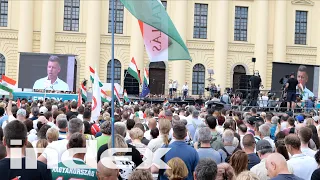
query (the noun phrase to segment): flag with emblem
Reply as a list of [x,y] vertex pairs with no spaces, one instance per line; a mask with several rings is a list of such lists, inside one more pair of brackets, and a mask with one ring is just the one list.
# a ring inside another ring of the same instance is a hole
[[100,84],[100,80],[97,74],[97,73],[92,74],[94,75],[94,80],[92,94],[92,106],[91,117],[93,121],[97,120],[100,115],[101,107],[101,88],[99,84]]
[[142,90],[140,97],[145,97],[150,93],[149,84],[149,73],[147,69],[145,67],[144,72],[144,79],[143,83]]
[[139,83],[140,85],[141,83],[140,74],[136,63],[134,58],[132,56],[132,59],[129,65],[128,72],[128,73],[136,79]]
[[81,89],[82,88],[79,88],[78,95],[78,102],[77,107],[80,107],[82,104]]
[[12,93],[16,87],[16,81],[4,75],[2,75],[2,80],[0,84],[0,89],[4,90],[5,91],[10,92]]

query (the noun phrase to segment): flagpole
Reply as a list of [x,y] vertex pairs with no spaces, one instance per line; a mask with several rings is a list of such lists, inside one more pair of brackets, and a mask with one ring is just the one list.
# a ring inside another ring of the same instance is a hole
[[112,23],[111,31],[112,29],[111,33],[112,37],[111,42],[111,47],[112,45],[111,52],[111,85],[112,90],[111,93],[112,97],[111,102],[111,118],[112,122],[111,124],[112,132],[111,136],[112,140],[112,148],[114,148],[114,143],[115,145],[114,138],[114,133],[115,135],[114,128],[114,14],[115,0],[111,0],[112,2],[112,16],[111,25]]

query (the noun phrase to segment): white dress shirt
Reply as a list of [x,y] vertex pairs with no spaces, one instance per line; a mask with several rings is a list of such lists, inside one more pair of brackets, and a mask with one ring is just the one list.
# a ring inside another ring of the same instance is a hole
[[44,78],[39,79],[34,83],[33,88],[34,89],[45,89],[49,87],[53,90],[65,91],[69,91],[69,87],[67,83],[66,83],[62,80],[58,78],[57,78],[55,82],[51,84],[49,83],[48,82],[48,77],[44,77]]
[[182,90],[188,90],[188,85],[183,85]]

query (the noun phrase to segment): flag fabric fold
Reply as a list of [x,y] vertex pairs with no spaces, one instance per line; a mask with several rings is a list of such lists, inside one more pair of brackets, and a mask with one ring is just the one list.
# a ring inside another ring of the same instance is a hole
[[120,98],[119,94],[115,86],[114,87],[114,95],[117,100],[118,101],[120,106],[122,106],[122,102]]
[[80,92],[81,98],[85,101],[87,101],[87,90],[86,86],[87,80],[84,80],[81,84]]
[[2,75],[2,80],[0,84],[0,89],[4,90],[5,91],[10,92],[12,93],[16,87],[16,81],[4,75]]
[[144,72],[144,79],[143,83],[142,90],[140,97],[145,97],[150,93],[149,84],[149,73],[147,69],[145,67]]
[[[91,66],[89,66],[90,72],[90,79],[92,83],[94,83],[95,71]],[[103,85],[101,81],[99,79],[99,86],[102,87],[103,87]]]
[[123,97],[124,101],[130,103],[130,101],[128,97],[126,89],[125,88],[123,95]]
[[129,63],[128,73],[136,79],[139,83],[140,84],[141,84],[141,80],[139,71],[136,63],[134,58],[132,57],[130,64]]
[[100,80],[97,74],[98,73],[94,73],[94,77],[93,75],[94,81],[92,93],[92,108],[91,117],[93,121],[97,120],[100,115],[101,107],[101,88],[99,84]]
[[129,12],[139,20],[139,23],[142,34],[146,48],[147,53],[151,62],[173,60],[190,60],[191,62],[191,57],[185,43],[184,42],[160,0],[150,0],[146,1],[130,0],[120,0]]
[[17,108],[20,108],[21,107],[21,103],[20,98],[18,98],[17,103]]

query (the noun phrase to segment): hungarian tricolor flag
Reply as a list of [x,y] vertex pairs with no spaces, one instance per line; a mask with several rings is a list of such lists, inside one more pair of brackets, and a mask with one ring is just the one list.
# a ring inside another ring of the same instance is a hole
[[[95,78],[95,70],[90,66],[89,65],[90,73],[90,79],[93,84],[94,82],[94,78],[95,80],[94,76]],[[103,83],[102,85],[101,81],[99,81],[99,86],[102,87],[103,87]]]
[[111,97],[109,96],[108,95],[105,91],[101,89],[101,93],[102,93],[101,97],[101,101],[104,102],[111,102]]
[[100,81],[98,76],[97,73],[94,73],[93,76],[94,81],[92,91],[92,106],[91,117],[93,121],[96,121],[100,115],[101,107],[101,88],[99,84]]
[[190,60],[191,62],[191,57],[186,46],[184,42],[166,11],[160,0],[149,0],[145,1],[141,0],[120,0],[124,5],[129,12],[139,20],[140,27],[144,41],[147,53],[151,62],[163,61],[172,60]]
[[118,91],[114,85],[114,94],[116,98],[120,105],[121,107],[122,105],[122,104]]
[[87,101],[87,90],[86,86],[87,80],[84,80],[81,84],[80,92],[81,96],[81,98],[85,101]]
[[123,97],[125,101],[126,102],[130,103],[130,101],[128,97],[126,89],[124,91]]
[[139,83],[140,85],[141,83],[140,74],[134,58],[132,56],[132,59],[129,65],[128,72],[128,73],[136,79]]
[[12,93],[16,87],[16,81],[4,75],[2,75],[2,79],[0,85],[0,89],[1,89],[5,91],[10,92]]
[[[100,80],[99,78],[98,80],[100,89],[101,97],[101,101],[104,102],[109,102],[111,101],[111,97],[108,96],[106,92],[102,89],[103,85],[101,81]],[[90,75],[90,79],[93,84],[94,84],[95,78],[94,79],[96,72],[95,74],[95,70],[90,66],[89,65]]]

